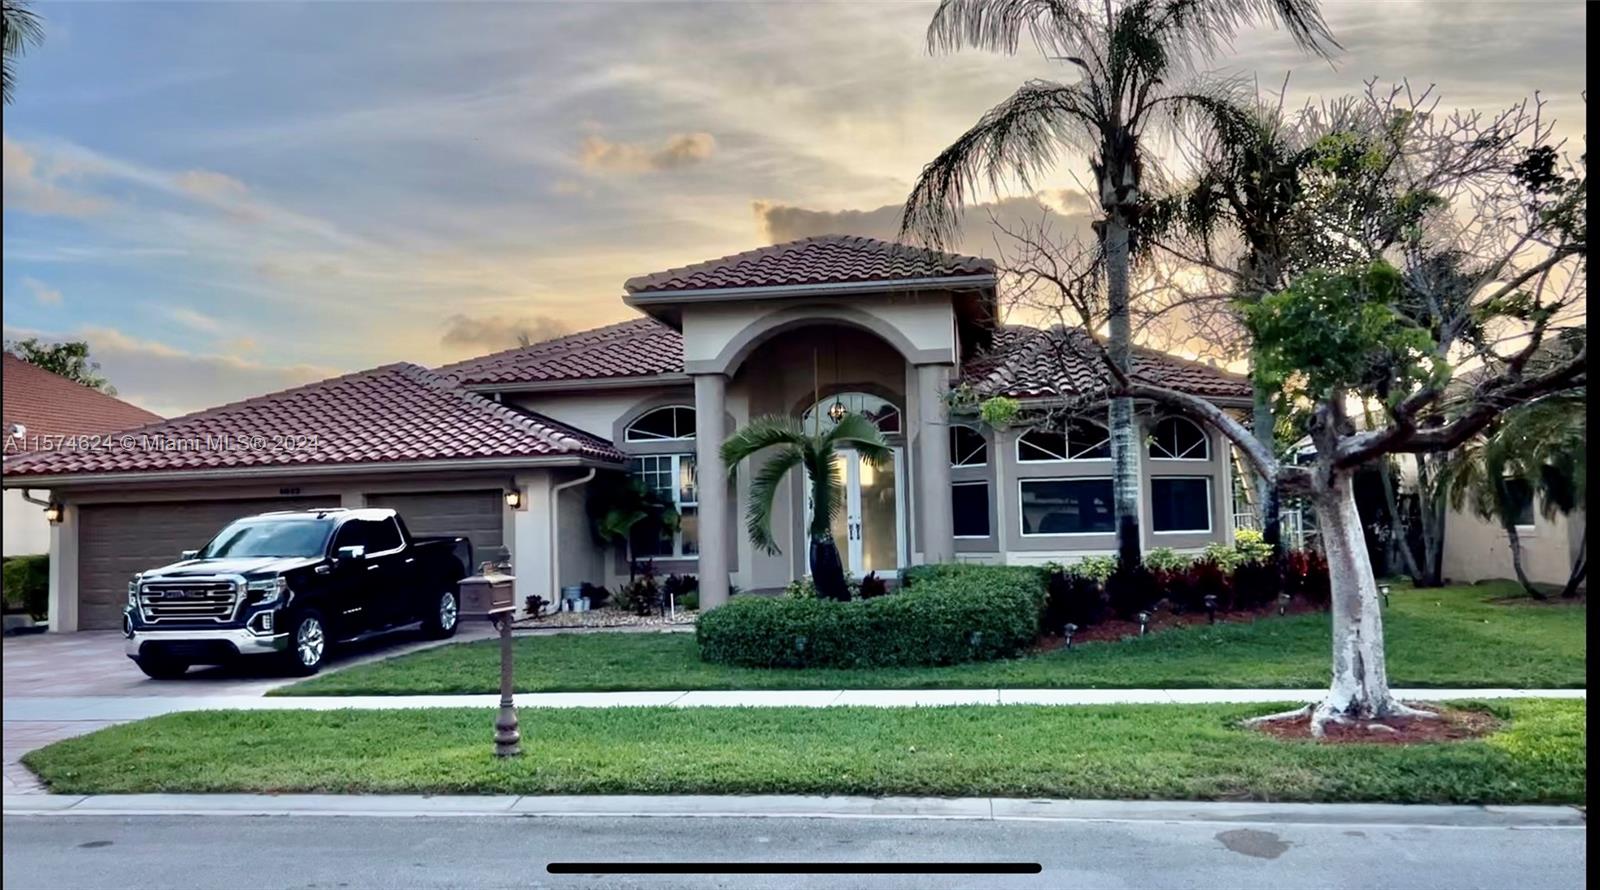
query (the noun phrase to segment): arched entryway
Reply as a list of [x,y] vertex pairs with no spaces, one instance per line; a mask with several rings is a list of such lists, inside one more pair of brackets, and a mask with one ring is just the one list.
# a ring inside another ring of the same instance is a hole
[[[800,414],[805,429],[826,431],[848,414],[861,415],[874,423],[892,447],[889,460],[874,464],[853,449],[842,448],[834,464],[834,477],[843,492],[842,507],[832,518],[833,535],[848,572],[860,577],[873,572],[883,575],[894,573],[909,562],[907,511],[908,502],[903,409],[888,399],[863,391],[840,391],[818,400]],[[808,494],[804,522],[809,525],[814,507]],[[807,493],[812,490],[807,479]]]

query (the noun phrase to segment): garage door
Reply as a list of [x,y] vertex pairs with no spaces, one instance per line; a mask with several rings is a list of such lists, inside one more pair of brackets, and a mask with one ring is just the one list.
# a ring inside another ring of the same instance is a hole
[[474,563],[483,560],[488,552],[503,545],[503,508],[502,493],[498,490],[367,495],[367,506],[394,509],[401,515],[411,533],[417,536],[465,536],[472,542]]
[[87,505],[80,508],[79,557],[79,627],[86,630],[119,628],[130,575],[175,561],[183,550],[200,548],[233,519],[267,511],[339,506],[337,496],[330,498],[293,498],[103,505]]

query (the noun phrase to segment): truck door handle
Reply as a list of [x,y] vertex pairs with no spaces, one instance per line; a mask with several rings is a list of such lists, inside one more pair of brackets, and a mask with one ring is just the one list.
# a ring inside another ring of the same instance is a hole
[[375,564],[367,566],[367,570],[370,571],[376,570],[380,567]]

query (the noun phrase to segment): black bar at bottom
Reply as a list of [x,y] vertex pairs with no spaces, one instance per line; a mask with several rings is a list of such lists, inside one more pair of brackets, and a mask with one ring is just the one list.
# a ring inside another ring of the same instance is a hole
[[547,865],[547,873],[554,874],[1040,874],[1043,867],[1038,863],[1009,862],[987,863],[880,863],[858,862],[823,863],[787,862],[668,862],[646,863],[552,862]]

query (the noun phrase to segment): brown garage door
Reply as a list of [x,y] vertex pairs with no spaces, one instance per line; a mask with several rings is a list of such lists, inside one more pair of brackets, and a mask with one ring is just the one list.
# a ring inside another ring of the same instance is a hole
[[438,492],[368,495],[366,501],[368,506],[394,509],[401,515],[411,533],[417,536],[465,536],[471,541],[474,562],[482,560],[488,552],[503,545],[503,508],[502,493],[497,490]]
[[121,627],[121,611],[126,599],[127,582],[132,574],[175,561],[183,550],[200,548],[233,519],[267,511],[339,506],[338,497],[326,498],[290,498],[100,505],[86,505],[79,509],[79,627],[83,629],[108,629]]

